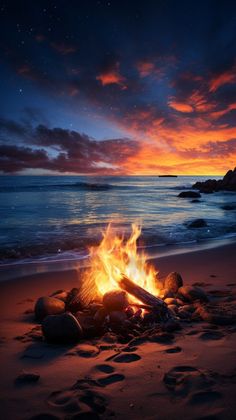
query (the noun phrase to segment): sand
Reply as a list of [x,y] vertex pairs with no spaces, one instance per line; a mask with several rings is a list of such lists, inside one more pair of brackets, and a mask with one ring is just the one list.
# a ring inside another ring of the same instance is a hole
[[[0,378],[1,400],[1,418],[10,420],[27,419],[109,419],[177,419],[235,419],[236,408],[236,326],[215,326],[204,322],[187,324],[175,336],[168,335],[161,344],[158,336],[156,341],[137,342],[130,345],[117,343],[112,340],[87,340],[72,346],[50,345],[38,339],[39,331],[31,312],[37,298],[61,288],[69,289],[78,283],[78,274],[74,269],[58,272],[42,273],[0,283],[1,293],[1,345],[0,349],[1,371]],[[171,271],[178,271],[182,274],[185,284],[201,283],[203,288],[208,291],[217,291],[223,300],[230,296],[236,303],[236,243],[221,247],[161,258],[153,261],[157,267],[161,278]]]

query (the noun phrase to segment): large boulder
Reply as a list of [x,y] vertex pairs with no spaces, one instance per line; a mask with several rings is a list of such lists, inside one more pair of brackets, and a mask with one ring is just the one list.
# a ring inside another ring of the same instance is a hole
[[40,321],[44,319],[46,316],[60,314],[65,312],[65,303],[61,300],[53,297],[43,296],[45,297],[40,297],[37,301],[34,308],[35,314],[36,319]]
[[78,320],[70,313],[69,312],[59,315],[50,315],[45,318],[42,324],[42,331],[45,338],[47,342],[54,343],[59,343],[66,344],[76,342],[83,337],[83,333],[82,328]]
[[121,290],[113,290],[111,291],[106,293],[103,297],[103,303],[104,307],[108,312],[115,311],[121,311],[127,308],[129,304],[128,300],[128,296],[126,292]]
[[168,274],[169,275],[165,278],[164,285],[165,289],[167,289],[174,293],[177,293],[178,289],[182,286],[183,286],[183,280],[180,274],[176,272],[172,272]]
[[183,198],[200,198],[201,196],[201,194],[195,191],[185,191],[181,192],[178,196],[178,197]]

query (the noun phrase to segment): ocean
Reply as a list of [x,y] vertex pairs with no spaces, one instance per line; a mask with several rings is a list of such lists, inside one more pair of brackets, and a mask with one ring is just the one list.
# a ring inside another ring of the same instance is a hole
[[[0,242],[0,258],[2,264],[23,260],[28,261],[32,259],[79,258],[87,255],[89,245],[100,242],[102,235],[102,231],[110,221],[118,231],[127,234],[130,230],[130,225],[134,222],[142,224],[142,239],[139,247],[155,248],[160,246],[175,247],[181,244],[185,245],[207,241],[232,237],[236,235],[236,210],[224,210],[224,206],[236,202],[235,192],[220,192],[212,194],[203,194],[199,203],[193,203],[191,198],[182,199],[177,196],[180,192],[191,187],[194,182],[208,179],[210,176],[180,176],[176,178],[160,178],[156,176],[102,177],[74,176],[0,176],[0,213],[1,219]],[[188,223],[198,218],[206,219],[207,226],[199,229],[188,229]]]

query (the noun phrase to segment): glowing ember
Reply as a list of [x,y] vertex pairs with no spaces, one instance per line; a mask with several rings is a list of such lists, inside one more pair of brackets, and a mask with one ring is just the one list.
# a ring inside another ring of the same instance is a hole
[[[141,233],[141,228],[135,224],[132,224],[132,232],[129,239],[125,240],[123,236],[120,237],[115,234],[110,225],[109,224],[103,235],[103,239],[98,247],[91,248],[90,252],[91,256],[91,266],[86,276],[89,283],[95,284],[98,292],[102,296],[107,292],[113,290],[120,289],[119,282],[122,273],[131,279],[135,283],[154,295],[158,296],[159,290],[156,285],[157,281],[157,273],[154,267],[147,264],[147,256],[143,253],[137,253],[137,240]],[[133,303],[135,301],[133,297],[132,299]]]

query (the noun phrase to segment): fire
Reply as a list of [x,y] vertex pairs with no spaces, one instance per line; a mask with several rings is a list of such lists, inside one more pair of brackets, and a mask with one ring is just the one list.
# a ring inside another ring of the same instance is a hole
[[132,231],[130,236],[126,241],[124,236],[119,236],[115,234],[110,224],[109,224],[106,230],[103,234],[103,238],[99,246],[90,249],[91,263],[91,267],[87,273],[87,278],[90,284],[95,284],[98,293],[101,297],[108,291],[120,289],[119,282],[122,273],[124,274],[134,282],[154,295],[158,296],[159,290],[157,287],[157,273],[154,267],[147,264],[147,257],[144,252],[140,253],[137,250],[137,240],[141,233],[141,228],[135,224],[132,224]]

